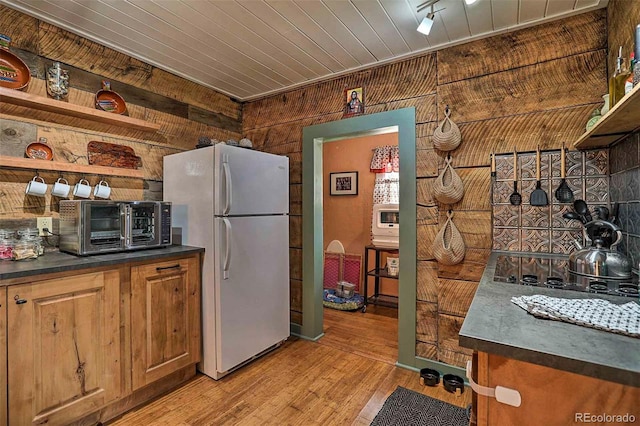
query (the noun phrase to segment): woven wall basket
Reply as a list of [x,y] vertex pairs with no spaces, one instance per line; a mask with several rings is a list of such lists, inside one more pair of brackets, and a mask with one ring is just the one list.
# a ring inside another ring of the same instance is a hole
[[466,248],[462,237],[452,220],[453,213],[449,210],[447,220],[436,236],[433,243],[433,252],[436,259],[440,264],[447,265],[454,265],[459,263],[464,259]]
[[464,194],[464,186],[462,181],[451,165],[451,158],[449,154],[445,160],[446,164],[440,175],[436,179],[433,184],[433,196],[440,202],[446,204],[453,204],[461,200]]
[[459,128],[454,122],[450,120],[450,110],[448,105],[445,110],[445,118],[435,130],[432,138],[434,146],[437,150],[444,151],[450,151],[456,149],[459,145],[461,141],[461,134]]

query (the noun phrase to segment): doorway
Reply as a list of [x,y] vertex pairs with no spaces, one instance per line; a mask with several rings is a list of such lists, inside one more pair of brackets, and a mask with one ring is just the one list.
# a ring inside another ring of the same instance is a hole
[[416,212],[415,107],[367,115],[306,127],[303,132],[303,318],[301,327],[293,331],[307,339],[316,340],[323,336],[322,274],[323,264],[323,210],[322,143],[365,135],[373,135],[379,132],[397,132],[400,157],[400,213],[403,223],[410,224],[400,228],[400,243],[399,256],[402,260],[403,265],[398,284],[398,365],[415,366],[416,294]]
[[[381,269],[385,269],[388,256],[397,256],[397,251],[385,251],[365,250],[372,242],[372,220],[375,203],[398,204],[398,177],[397,160],[398,134],[394,131],[331,141],[322,145],[323,173],[323,244],[325,250],[323,293],[333,294],[336,280],[344,280],[355,285],[359,295],[365,295],[364,279],[368,281],[368,294],[364,297],[372,297],[366,310],[340,310],[341,305],[331,304],[323,308],[323,338],[319,340],[320,344],[394,365],[398,357],[398,311],[397,306],[398,278],[384,272],[374,272],[375,275],[361,274],[365,264],[368,270],[373,270],[378,254]],[[345,192],[338,184],[341,176],[348,176],[349,189]],[[372,171],[373,158],[376,162]],[[380,230],[376,226],[376,236]]]

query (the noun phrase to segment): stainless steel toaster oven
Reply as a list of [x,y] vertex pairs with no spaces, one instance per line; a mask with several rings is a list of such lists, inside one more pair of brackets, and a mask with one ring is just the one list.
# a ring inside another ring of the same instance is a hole
[[171,245],[171,202],[139,201],[81,200],[61,200],[60,205],[60,250],[66,252],[78,255],[89,255],[93,254],[133,250]]

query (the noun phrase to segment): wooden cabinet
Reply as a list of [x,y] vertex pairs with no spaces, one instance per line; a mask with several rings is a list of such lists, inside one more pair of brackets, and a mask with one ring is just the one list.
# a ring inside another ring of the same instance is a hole
[[[521,405],[516,407],[501,403],[494,398],[477,395],[477,425],[520,425],[531,424],[533,418],[536,425],[561,426],[588,423],[585,416],[609,415],[633,415],[636,419],[640,418],[640,387],[627,386],[616,383],[490,354],[479,352],[477,364],[477,380],[480,385],[491,387],[501,386],[517,390],[521,396]],[[610,423],[603,420],[597,424]]]
[[[0,288],[0,367],[3,367],[7,365],[6,327],[6,288]],[[7,368],[0,368],[0,425],[5,424],[7,417],[7,372]]]
[[198,257],[170,260],[131,267],[131,330],[132,364],[132,389],[136,390],[165,376],[200,360],[200,267]]
[[67,424],[101,408],[120,397],[122,375],[120,365],[120,271],[116,270],[89,273],[7,287],[7,323],[9,424]]
[[161,261],[153,260],[36,276],[7,279],[0,288],[0,425],[33,425],[94,424],[104,422],[175,387],[195,375],[195,364],[200,360],[200,253],[187,253]]

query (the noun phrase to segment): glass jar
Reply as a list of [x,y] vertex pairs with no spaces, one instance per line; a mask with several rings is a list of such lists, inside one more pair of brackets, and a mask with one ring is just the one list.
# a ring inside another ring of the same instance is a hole
[[22,239],[26,237],[37,237],[39,236],[39,232],[38,228],[21,228],[23,229],[18,229],[17,233],[20,239]]
[[0,229],[0,239],[15,239],[15,237],[16,235],[14,230]]
[[20,240],[15,243],[13,250],[12,256],[13,260],[18,260],[37,259],[38,255],[38,248],[35,242],[30,241]]
[[23,236],[20,241],[25,242],[32,243],[36,249],[37,255],[40,256],[44,255],[44,245],[42,237],[38,236],[28,235],[27,236]]
[[0,260],[12,260],[13,251],[14,247],[14,240],[11,238],[0,238]]

